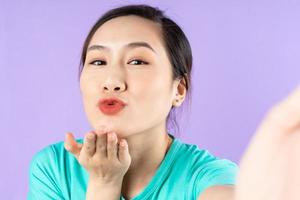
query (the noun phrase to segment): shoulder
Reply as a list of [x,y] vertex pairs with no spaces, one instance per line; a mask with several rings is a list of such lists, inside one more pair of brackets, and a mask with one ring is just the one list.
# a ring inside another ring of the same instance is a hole
[[[71,188],[73,184],[70,184],[71,180],[77,179],[77,175],[81,177],[80,184],[76,185],[76,190],[80,195],[83,194],[84,185],[87,178],[87,175],[84,170],[80,165],[72,154],[65,150],[63,140],[46,146],[35,153],[31,160],[29,171],[29,190],[27,195],[27,199],[49,199],[51,196],[51,199],[70,199],[70,194]],[[77,142],[82,142],[82,139],[78,139]]]
[[51,162],[54,158],[55,153],[54,152],[52,145],[53,144],[49,145],[48,145],[37,151],[34,155],[31,160],[30,166],[33,167],[34,167],[38,165],[45,165],[47,163],[51,163]]
[[[31,160],[30,165],[31,170],[33,170],[37,168],[53,168],[53,169],[66,159],[72,159],[73,155],[66,151],[64,147],[64,141],[58,141],[60,142],[53,143],[46,146],[36,152],[33,156]],[[77,139],[77,142],[82,142],[82,139]]]
[[197,145],[193,144],[189,144],[180,142],[180,147],[178,151],[178,159],[180,159],[186,163],[190,167],[199,172],[202,170],[213,167],[220,169],[228,168],[236,170],[238,169],[238,165],[234,162],[228,159],[218,157],[214,155],[208,150],[199,148]]
[[[228,192],[235,183],[237,173],[239,168],[236,163],[228,159],[218,157],[212,154],[209,150],[200,148],[194,144],[187,144],[183,143],[182,142],[178,159],[183,167],[184,176],[189,177],[189,184],[191,184],[192,191],[193,195],[193,199],[197,199],[197,198],[206,188],[213,187],[208,192],[213,193],[212,189]],[[219,186],[222,185],[221,188],[219,187],[216,188],[211,186]]]

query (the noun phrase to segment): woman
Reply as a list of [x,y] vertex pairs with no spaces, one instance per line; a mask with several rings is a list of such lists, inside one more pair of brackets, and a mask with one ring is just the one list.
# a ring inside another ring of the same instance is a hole
[[[133,5],[113,9],[104,14],[92,28],[85,41],[82,52],[80,74],[80,89],[83,97],[84,107],[89,121],[94,130],[85,134],[84,139],[75,139],[72,133],[67,133],[65,141],[50,145],[37,153],[32,160],[30,168],[30,189],[27,199],[132,199],[136,200],[143,199],[217,199],[228,200],[234,198],[234,187],[238,166],[229,160],[217,158],[205,150],[199,149],[196,145],[186,144],[181,141],[168,132],[167,125],[171,113],[184,102],[190,91],[192,60],[191,48],[186,37],[178,25],[162,13],[159,9],[144,5]],[[248,182],[241,176],[238,196],[242,199],[248,195],[242,189]],[[247,158],[244,169],[247,173]]]

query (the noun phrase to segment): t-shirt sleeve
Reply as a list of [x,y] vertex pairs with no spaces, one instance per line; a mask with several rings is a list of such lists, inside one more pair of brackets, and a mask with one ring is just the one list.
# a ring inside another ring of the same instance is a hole
[[30,163],[29,172],[29,190],[27,194],[27,200],[51,200],[55,199],[56,200],[60,200],[64,199],[62,194],[58,183],[59,177],[55,169],[57,166],[55,155],[55,153],[50,145],[35,154]]
[[209,187],[216,185],[234,185],[236,181],[236,176],[238,172],[239,168],[237,164],[229,160],[225,159],[216,159],[214,160],[209,162],[205,164],[198,170],[197,175],[196,184],[194,184],[194,199],[198,199],[198,198],[203,191]]

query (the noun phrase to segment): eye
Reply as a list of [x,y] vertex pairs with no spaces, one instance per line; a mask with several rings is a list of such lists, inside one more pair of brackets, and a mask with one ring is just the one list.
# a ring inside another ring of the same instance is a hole
[[[128,63],[133,63],[134,61],[135,65],[141,65],[141,63],[143,64],[147,64],[149,63],[141,60],[139,60],[136,59],[131,61]],[[139,62],[140,64],[138,64]]]
[[97,65],[101,65],[106,64],[106,62],[101,60],[96,60],[91,62],[88,64],[96,65],[99,66]]

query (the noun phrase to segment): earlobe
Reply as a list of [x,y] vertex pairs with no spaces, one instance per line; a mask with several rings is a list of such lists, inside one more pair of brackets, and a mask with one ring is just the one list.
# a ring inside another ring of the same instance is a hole
[[178,107],[179,105],[178,104],[178,100],[174,100],[172,106],[174,107]]
[[173,104],[171,104],[175,107],[176,107],[180,106],[181,102],[181,101],[179,100],[183,98],[177,93],[176,92],[176,96],[174,100],[173,99]]
[[185,79],[181,79],[176,81],[179,81],[177,82],[176,83],[176,94],[173,100],[172,105],[175,107],[177,107],[181,105],[181,104],[185,98],[186,92],[186,86]]

